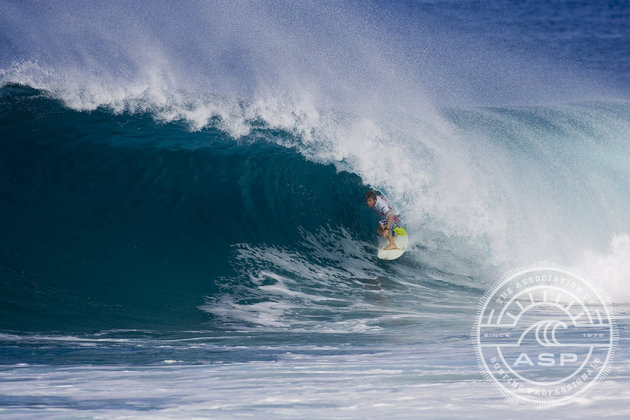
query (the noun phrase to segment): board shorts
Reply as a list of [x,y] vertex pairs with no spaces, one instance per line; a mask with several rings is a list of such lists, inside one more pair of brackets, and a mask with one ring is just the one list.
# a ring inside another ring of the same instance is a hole
[[[400,223],[399,225],[400,220],[396,217],[395,217],[391,224],[390,229],[392,236],[396,236],[395,228],[400,227]],[[379,220],[379,226],[382,227],[386,226],[387,222],[387,218],[386,218]]]

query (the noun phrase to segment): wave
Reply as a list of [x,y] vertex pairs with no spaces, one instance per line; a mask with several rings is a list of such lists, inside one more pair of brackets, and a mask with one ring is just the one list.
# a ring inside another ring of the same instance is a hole
[[[475,34],[464,38],[440,19],[417,22],[375,4],[361,10],[351,5],[325,3],[314,7],[269,3],[189,5],[173,9],[172,5],[115,7],[68,2],[42,6],[34,11],[20,5],[2,4],[0,74],[3,138],[1,145],[3,210],[2,287],[5,326],[60,324],[41,312],[63,316],[63,323],[90,328],[87,319],[107,319],[105,328],[120,327],[121,322],[188,326],[212,318],[222,325],[235,322],[279,328],[295,327],[315,311],[321,319],[334,319],[335,305],[350,305],[354,280],[370,285],[394,278],[395,289],[417,297],[441,300],[441,288],[472,291],[487,287],[505,269],[543,259],[584,269],[618,300],[627,301],[628,289],[621,280],[625,274],[629,219],[627,154],[630,104],[602,82],[588,78],[576,68],[494,48]],[[379,265],[372,256],[374,221],[360,199],[367,188],[380,189],[398,207],[411,234],[412,248],[398,269]],[[379,327],[358,316],[356,329]],[[432,293],[417,284],[432,284]]]
[[[2,141],[3,231],[7,232],[2,245],[3,327],[89,328],[97,317],[102,328],[167,326],[194,329],[200,321],[221,329],[230,326],[329,332],[381,330],[393,322],[435,316],[477,297],[505,266],[550,255],[584,269],[619,301],[627,301],[627,288],[620,279],[627,270],[625,225],[626,185],[619,182],[627,171],[619,159],[626,147],[620,133],[628,123],[625,103],[604,103],[525,108],[447,109],[443,114],[456,139],[467,134],[470,144],[455,155],[391,141],[388,153],[363,147],[337,161],[334,147],[343,147],[344,137],[324,148],[301,136],[253,120],[249,135],[235,138],[213,127],[191,132],[186,124],[156,123],[150,114],[113,114],[108,110],[77,113],[38,90],[17,86],[2,88],[2,124],[8,136]],[[399,207],[415,241],[406,258],[395,266],[382,266],[373,255],[374,218],[361,200],[368,184],[382,188]],[[377,172],[369,163],[378,155],[391,156],[402,169],[399,173]]]

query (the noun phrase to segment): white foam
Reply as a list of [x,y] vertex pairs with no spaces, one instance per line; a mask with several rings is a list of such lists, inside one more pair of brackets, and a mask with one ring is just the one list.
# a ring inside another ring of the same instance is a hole
[[488,382],[484,381],[477,368],[473,354],[467,343],[459,342],[452,346],[442,343],[403,347],[392,345],[374,346],[364,353],[340,354],[327,356],[303,353],[296,348],[277,360],[227,364],[196,365],[172,364],[157,366],[76,366],[71,369],[53,366],[4,368],[0,371],[0,392],[11,404],[3,409],[3,418],[21,418],[45,413],[46,417],[72,418],[93,417],[122,418],[204,418],[223,419],[253,416],[257,418],[331,418],[340,417],[352,419],[379,418],[402,419],[419,418],[456,419],[485,416],[490,419],[510,418],[515,419],[596,418],[625,419],[630,413],[627,402],[630,398],[627,351],[617,355],[624,356],[614,365],[609,379],[597,385],[584,401],[552,410],[540,411],[528,406],[510,403]]
[[610,241],[609,249],[605,252],[589,249],[585,250],[574,265],[581,268],[590,275],[593,280],[605,291],[614,303],[630,303],[630,235],[625,234],[615,234]]

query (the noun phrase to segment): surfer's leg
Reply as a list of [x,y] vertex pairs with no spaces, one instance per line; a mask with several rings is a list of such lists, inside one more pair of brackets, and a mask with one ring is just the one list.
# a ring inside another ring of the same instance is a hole
[[389,245],[388,245],[382,249],[386,250],[397,249],[397,244],[395,243],[394,236],[391,229],[383,229],[383,230],[385,234],[384,236],[389,240]]

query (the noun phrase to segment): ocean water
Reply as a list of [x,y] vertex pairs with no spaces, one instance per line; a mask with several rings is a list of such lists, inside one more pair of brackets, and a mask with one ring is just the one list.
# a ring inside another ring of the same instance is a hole
[[[630,411],[630,185],[630,3],[623,1],[405,1],[399,2],[107,2],[0,2],[0,415],[4,418],[445,418],[628,418]],[[619,337],[610,374],[579,402],[545,411],[507,401],[479,371],[471,333],[480,300],[506,270],[547,259],[583,270],[612,301]],[[376,259],[376,217],[362,201],[370,187],[383,192],[398,209],[410,235],[410,249],[396,262]]]

